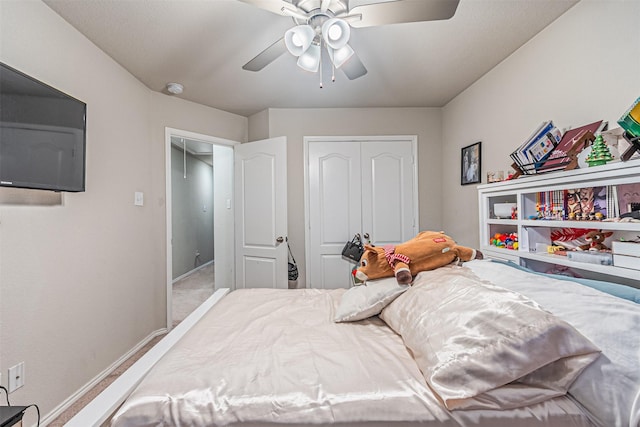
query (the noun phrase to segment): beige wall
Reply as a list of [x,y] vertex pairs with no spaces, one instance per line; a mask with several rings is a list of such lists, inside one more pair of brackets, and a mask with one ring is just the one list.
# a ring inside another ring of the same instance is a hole
[[[153,332],[166,326],[165,157],[165,126],[246,142],[248,122],[246,118],[152,92],[80,34],[40,1],[20,1],[2,0],[0,4],[0,60],[87,103],[87,162],[86,193],[64,193],[62,206],[32,206],[0,205],[0,369],[3,386],[7,384],[7,368],[24,360],[26,368],[26,385],[10,396],[13,404],[38,403],[44,416]],[[144,191],[145,207],[133,206],[134,191]],[[29,413],[28,426],[35,421]]]
[[[441,109],[425,108],[355,108],[352,109],[269,109],[268,114],[268,137],[286,136],[288,143],[287,164],[288,182],[288,233],[292,248],[300,269],[299,285],[305,284],[306,269],[304,259],[305,238],[304,219],[304,163],[303,136],[418,135],[419,195],[420,229],[439,229],[441,225],[441,210],[438,202],[441,198],[440,190],[442,169],[440,161],[441,155]],[[267,136],[263,134],[259,138]]]
[[640,14],[640,1],[605,1],[583,0],[443,108],[443,164],[448,166],[443,172],[442,203],[443,228],[463,244],[475,246],[479,245],[477,192],[475,185],[460,186],[460,148],[482,140],[482,180],[486,183],[486,171],[491,170],[507,170],[511,164],[509,154],[519,146],[542,121],[551,119],[561,128],[586,124],[601,119],[608,120],[611,127],[617,127],[616,121],[640,94],[640,32],[637,27]]
[[248,138],[249,141],[256,141],[264,139],[269,138],[269,109],[266,109],[249,117],[249,121]]

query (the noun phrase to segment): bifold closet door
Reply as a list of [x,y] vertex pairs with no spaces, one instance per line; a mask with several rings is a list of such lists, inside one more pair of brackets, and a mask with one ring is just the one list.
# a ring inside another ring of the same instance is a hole
[[307,286],[313,288],[349,288],[349,276],[353,264],[343,259],[341,253],[347,238],[361,232],[361,189],[360,142],[345,142],[319,141],[309,143],[308,151],[309,197],[309,234],[310,238],[308,267],[309,271],[309,282]]
[[414,160],[415,143],[410,140],[387,140],[327,141],[308,141],[309,229],[308,288],[348,288],[351,283],[350,273],[354,263],[344,260],[340,254],[345,243],[358,233],[367,241],[367,236],[375,245],[396,244],[412,238],[417,232],[417,216],[416,166]]

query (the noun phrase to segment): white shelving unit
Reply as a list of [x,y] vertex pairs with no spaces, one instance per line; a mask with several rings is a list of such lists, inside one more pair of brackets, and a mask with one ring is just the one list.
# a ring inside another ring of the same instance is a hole
[[[541,192],[607,186],[616,186],[621,184],[640,183],[640,159],[624,162],[617,162],[588,168],[526,176],[510,181],[482,185],[478,186],[480,225],[480,247],[486,257],[513,261],[536,270],[546,270],[554,264],[570,267],[585,277],[603,278],[640,287],[640,270],[612,266],[572,261],[565,256],[550,254],[536,251],[536,243],[550,243],[549,236],[553,229],[566,228],[579,228],[600,229],[614,232],[613,236],[606,241],[607,246],[611,247],[611,240],[622,237],[628,238],[640,235],[640,222],[581,221],[529,219],[536,214],[536,196]],[[500,248],[490,245],[490,238],[497,233],[512,233],[517,231],[519,240],[519,248],[515,250]],[[517,207],[517,219],[497,219],[494,214],[494,206],[498,203],[515,203]]]

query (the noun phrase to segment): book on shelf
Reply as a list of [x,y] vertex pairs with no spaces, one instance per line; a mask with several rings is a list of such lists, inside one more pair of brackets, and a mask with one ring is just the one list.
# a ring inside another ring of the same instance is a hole
[[550,191],[540,192],[536,194],[536,204],[537,218],[542,219],[546,219],[561,220],[566,219],[567,211],[567,203],[566,190],[556,190]]
[[597,186],[571,189],[540,192],[536,194],[536,216],[540,219],[567,220],[601,220],[606,218],[611,214],[609,206],[611,202],[609,199],[611,194],[609,186]]
[[530,172],[524,167],[534,162],[528,156],[528,150],[538,137],[542,135],[547,131],[551,130],[551,121],[546,121],[541,123],[527,139],[513,152],[511,156],[525,173]]
[[539,138],[529,151],[530,155],[535,159],[535,165],[536,171],[540,167],[556,147],[562,137],[562,133],[555,125],[551,130],[547,132]]
[[[571,150],[581,139],[586,132],[590,132],[594,134],[605,130],[608,122],[600,120],[583,126],[568,130],[563,134],[561,139],[553,151],[544,162],[536,169],[546,172],[564,169],[567,164],[571,161],[569,154]],[[575,153],[573,154],[578,154],[579,151]]]
[[538,168],[542,163],[553,151],[562,138],[562,132],[549,120],[541,123],[536,129],[511,155],[512,159],[523,173],[528,174],[535,174]]

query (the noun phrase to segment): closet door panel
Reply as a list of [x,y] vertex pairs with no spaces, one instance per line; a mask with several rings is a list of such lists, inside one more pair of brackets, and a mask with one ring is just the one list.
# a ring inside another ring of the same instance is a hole
[[352,238],[355,233],[360,233],[361,217],[360,144],[352,142],[313,141],[309,143],[308,155],[309,159],[308,171],[309,175],[309,221],[310,227],[309,262],[307,266],[309,270],[309,287],[329,289],[336,288],[345,288],[350,286],[350,272],[353,265],[341,257],[341,252],[346,241]]
[[361,144],[362,196],[362,231],[369,234],[372,243],[380,245],[401,243],[415,236],[416,232],[414,189],[414,160],[413,145],[411,141],[368,141]]

